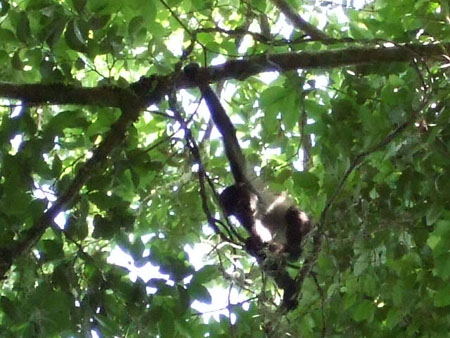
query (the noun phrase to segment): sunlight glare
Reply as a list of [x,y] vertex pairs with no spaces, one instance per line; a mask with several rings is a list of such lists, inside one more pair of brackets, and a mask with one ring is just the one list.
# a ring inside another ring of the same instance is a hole
[[[230,316],[230,312],[228,309],[229,304],[237,304],[243,302],[247,298],[240,292],[233,287],[230,291],[218,286],[218,287],[207,288],[213,300],[211,304],[203,303],[197,300],[194,301],[191,306],[193,309],[198,311],[203,314],[202,316],[204,323],[208,323],[212,317],[217,321],[221,320],[220,319],[220,315],[223,315],[227,317]],[[237,320],[234,314],[231,310],[231,315],[230,319],[232,324]],[[237,305],[242,307],[244,310],[248,310],[248,304],[244,303],[243,305]]]
[[290,24],[288,22],[283,14],[280,14],[278,21],[275,24],[273,28],[274,31],[281,35],[285,38],[288,39],[292,33],[293,29],[293,26]]
[[10,138],[10,143],[12,148],[9,153],[12,155],[15,155],[18,151],[20,146],[23,141],[23,135],[21,134],[16,134],[11,140]]
[[20,103],[20,104],[14,107],[10,116],[10,118],[15,118],[19,116],[22,111],[23,105],[22,107],[22,103]]
[[[200,269],[205,266],[208,262],[211,263],[213,262],[210,260],[208,261],[206,257],[206,253],[208,253],[211,249],[211,245],[210,245],[206,243],[196,243],[192,245],[187,244],[183,247],[184,251],[188,254],[189,260],[189,261],[192,265],[196,271]],[[208,228],[210,228],[209,225]]]
[[160,267],[154,265],[149,262],[142,266],[136,267],[134,263],[133,258],[119,247],[120,246],[115,246],[111,251],[107,261],[110,264],[114,264],[125,268],[129,270],[129,274],[130,280],[135,281],[139,277],[145,282],[153,278],[165,279],[169,285],[174,283],[168,279],[171,277],[167,274],[160,274]]
[[51,186],[47,184],[42,184],[44,185],[40,185],[35,189],[33,189],[33,196],[37,198],[38,199],[46,199],[51,202],[52,202],[56,201],[56,197],[52,189],[52,186]]
[[258,77],[261,81],[267,85],[268,85],[274,81],[279,77],[279,72],[273,71],[269,71],[271,72],[263,72],[258,75]]
[[60,212],[54,219],[54,221],[58,226],[60,229],[64,230],[66,223],[66,217],[64,212]]
[[178,57],[182,55],[183,49],[183,45],[184,31],[181,29],[179,29],[175,31],[172,31],[166,44],[167,48],[176,56]]

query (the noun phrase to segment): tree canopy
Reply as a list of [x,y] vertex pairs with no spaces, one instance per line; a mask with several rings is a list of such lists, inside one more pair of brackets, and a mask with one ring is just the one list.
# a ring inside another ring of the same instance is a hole
[[[309,1],[287,0],[126,0],[0,0],[0,275],[0,337],[447,337],[450,327],[450,169],[449,3],[442,0]],[[298,285],[298,306],[288,313],[279,308],[282,290],[243,248],[244,230],[222,214],[216,195],[233,181],[221,142],[198,90],[182,69],[195,61],[206,79],[216,90],[237,131],[248,165],[273,192],[287,192],[313,220],[314,228],[305,240],[302,257],[287,269]],[[222,314],[206,322],[201,304],[209,304]]]

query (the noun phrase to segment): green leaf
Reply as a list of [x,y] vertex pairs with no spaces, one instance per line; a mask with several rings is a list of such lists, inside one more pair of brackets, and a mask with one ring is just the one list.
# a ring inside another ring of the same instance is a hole
[[55,177],[59,177],[62,171],[62,162],[58,155],[56,154],[53,159],[52,166],[51,165],[52,176]]
[[219,272],[216,265],[206,265],[195,273],[192,283],[204,284],[210,281],[217,276]]
[[5,189],[12,190],[8,194],[8,198],[4,199],[2,204],[2,208],[5,214],[13,216],[13,215],[17,216],[27,214],[29,211],[29,206],[32,200],[30,195],[26,192],[21,189],[18,189],[20,186],[18,182],[13,180],[8,180],[5,185]]
[[212,6],[212,4],[210,0],[191,0],[192,5],[192,9],[195,11],[201,11],[205,9],[213,7]]
[[32,38],[31,34],[30,23],[26,12],[21,12],[19,15],[19,21],[17,26],[16,33],[18,40],[24,43],[28,41]]
[[68,21],[66,17],[57,17],[52,23],[51,27],[48,33],[48,37],[46,39],[47,44],[52,48],[60,39],[63,33],[66,26],[67,22]]
[[80,110],[66,110],[68,111],[63,111],[59,113],[50,120],[46,129],[46,132],[56,135],[63,135],[64,129],[69,128],[84,128],[90,124],[86,121],[85,114]]
[[179,297],[179,301],[177,303],[177,313],[180,315],[184,314],[189,308],[190,304],[190,297],[188,292],[187,289],[181,286],[177,287]]
[[188,287],[188,292],[191,298],[195,299],[199,301],[207,304],[211,304],[212,300],[211,296],[207,288],[202,285],[198,284],[196,284],[190,283]]
[[25,8],[28,10],[39,10],[48,5],[49,1],[47,0],[26,0],[24,1],[25,5]]
[[143,0],[133,0],[134,4],[135,7],[139,9],[139,13],[141,13],[146,22],[154,22],[157,15],[157,11],[156,2]]
[[170,7],[175,7],[179,5],[181,2],[182,4],[182,0],[168,0],[167,3]]
[[387,323],[388,328],[393,329],[397,324],[401,322],[401,321],[404,317],[404,314],[402,310],[396,309],[392,308],[394,309],[389,310],[386,320],[386,325]]
[[128,34],[133,35],[143,27],[144,23],[144,17],[140,15],[135,17],[129,22],[128,29]]
[[11,60],[11,64],[13,68],[13,69],[21,71],[23,69],[24,65],[20,57],[19,52],[15,52]]
[[87,44],[86,33],[83,33],[82,24],[79,20],[72,20],[66,25],[65,36],[65,40],[68,46],[74,50],[84,53],[87,52]]
[[95,30],[99,30],[105,27],[109,21],[110,20],[110,16],[108,15],[103,15],[99,16],[93,16],[89,21],[89,25],[91,29]]
[[256,9],[257,9],[262,13],[266,11],[267,6],[267,2],[263,0],[255,0],[252,2],[252,6]]
[[261,93],[260,100],[261,107],[264,111],[266,107],[267,108],[268,108],[275,104],[277,106],[283,99],[286,95],[286,90],[282,87],[272,86]]
[[65,257],[64,256],[64,254],[62,246],[63,245],[61,241],[57,240],[44,240],[40,243],[39,244],[38,249],[40,249],[40,253],[43,255],[43,259],[49,261],[61,258]]
[[372,322],[375,311],[376,308],[374,303],[368,300],[363,300],[352,310],[353,319],[358,322],[367,321]]
[[83,14],[83,12],[87,3],[87,0],[72,0],[72,4],[75,9],[79,14]]
[[159,336],[162,338],[169,338],[176,337],[175,332],[174,317],[169,314],[165,314],[167,315],[163,315],[158,325],[159,329]]
[[434,262],[435,268],[433,269],[433,273],[440,277],[444,280],[449,281],[450,279],[450,254],[448,251],[447,253],[441,254],[437,256],[434,258]]
[[426,217],[427,225],[431,225],[435,223],[439,218],[444,210],[444,206],[440,204],[436,203],[435,203],[431,205],[431,207],[427,209]]
[[19,318],[20,310],[20,309],[15,307],[17,306],[8,298],[4,296],[0,296],[0,306],[3,312],[13,320],[17,320]]
[[0,41],[14,41],[16,37],[15,36],[13,32],[11,30],[3,28],[0,28]]
[[437,292],[436,293],[434,297],[434,305],[437,307],[445,307],[450,305],[450,285],[448,284],[445,286]]
[[436,223],[434,231],[430,234],[427,240],[427,244],[429,245],[433,252],[433,256],[438,256],[444,254],[448,252],[448,242],[450,239],[450,222],[446,220],[441,220]]
[[367,257],[368,256],[364,254],[360,256],[359,256],[354,265],[354,272],[355,276],[359,276],[360,275],[366,270],[369,265],[369,258]]
[[124,5],[124,3],[120,0],[96,0],[94,1],[89,1],[88,4],[89,10],[97,14],[106,15],[114,14],[118,12]]
[[297,188],[313,191],[315,192],[319,189],[318,183],[318,179],[314,174],[307,172],[295,172],[293,175],[293,179],[297,190]]
[[293,129],[299,121],[300,113],[299,101],[298,94],[292,91],[284,98],[283,108],[282,106],[281,111],[282,120],[285,126],[288,131]]

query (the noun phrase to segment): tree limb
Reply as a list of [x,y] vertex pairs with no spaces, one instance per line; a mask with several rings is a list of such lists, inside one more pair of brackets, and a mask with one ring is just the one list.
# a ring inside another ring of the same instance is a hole
[[[263,72],[272,71],[284,72],[297,69],[325,69],[364,64],[372,64],[384,62],[404,62],[420,56],[427,59],[447,54],[450,49],[450,43],[445,44],[413,44],[399,45],[392,47],[356,47],[316,52],[296,52],[271,55],[263,54],[242,59],[229,61],[222,64],[199,69],[199,75],[210,82],[215,82],[232,79],[243,80],[249,77]],[[0,97],[24,101],[30,104],[65,104],[88,105],[111,107],[120,107],[129,103],[129,90],[113,86],[107,86],[87,88],[81,88],[73,85],[59,84],[13,84],[0,82]],[[182,72],[176,72],[170,75],[145,77],[129,86],[142,101],[142,107],[158,103],[163,95],[167,94],[172,88],[183,89],[197,87],[196,83]]]
[[128,90],[113,86],[107,86],[87,88],[81,88],[77,86],[59,83],[53,84],[20,84],[0,83],[0,96],[5,98],[21,100],[31,104],[64,104],[87,105],[92,105],[110,107],[121,107],[122,102],[126,102],[130,93]]
[[[0,279],[3,279],[16,258],[28,252],[39,240],[47,228],[52,225],[56,216],[66,208],[69,207],[94,169],[101,166],[114,148],[122,142],[125,137],[128,127],[139,117],[140,107],[138,97],[133,97],[135,98],[122,108],[122,113],[118,120],[112,125],[110,131],[99,146],[95,149],[91,158],[87,160],[83,166],[79,169],[71,183],[68,187],[46,211],[42,216],[37,219],[30,228],[22,232],[18,240],[14,241],[7,249],[3,249],[0,256]],[[136,104],[132,104],[133,100]]]
[[[299,69],[327,69],[347,66],[382,63],[389,62],[405,62],[421,56],[425,59],[436,57],[447,54],[450,49],[450,43],[446,44],[431,44],[427,45],[419,44],[408,44],[400,46],[386,47],[379,46],[371,47],[356,47],[316,52],[299,52],[285,53],[273,55],[264,54],[237,60],[232,60],[219,65],[199,69],[199,75],[203,78],[208,78],[210,82],[216,82],[222,80],[232,79],[243,80],[251,76],[264,72],[273,71],[284,72]],[[175,85],[180,89],[194,87],[196,83],[185,76],[181,75],[177,80]]]

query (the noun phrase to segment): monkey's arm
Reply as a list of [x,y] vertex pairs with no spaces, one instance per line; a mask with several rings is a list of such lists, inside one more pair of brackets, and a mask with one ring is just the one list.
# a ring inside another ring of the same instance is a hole
[[185,74],[193,81],[197,84],[207,105],[214,123],[218,129],[222,136],[226,155],[229,161],[232,173],[236,183],[243,183],[249,185],[249,181],[247,177],[246,168],[246,162],[237,138],[235,128],[220,102],[217,96],[208,84],[208,79],[202,78],[198,75],[199,65],[194,63],[187,66],[184,69]]

